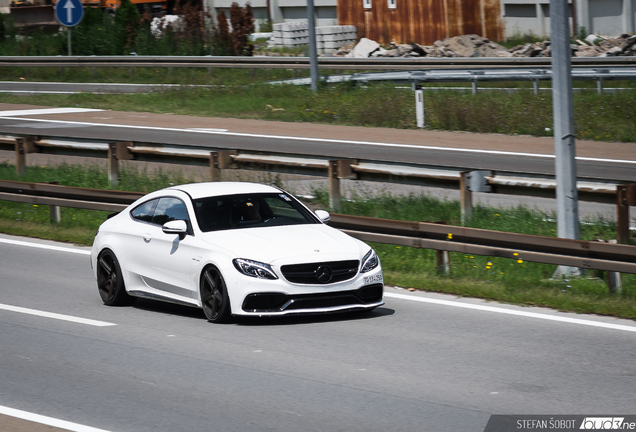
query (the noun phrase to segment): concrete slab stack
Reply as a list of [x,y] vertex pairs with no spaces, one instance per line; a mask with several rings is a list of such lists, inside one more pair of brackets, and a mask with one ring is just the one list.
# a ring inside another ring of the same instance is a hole
[[[357,36],[356,27],[352,25],[334,25],[332,26],[322,26],[316,27],[316,34],[317,50],[319,54],[329,51],[335,50],[349,43],[357,40]],[[273,32],[269,44],[270,47],[296,47],[309,44],[307,21],[294,21],[296,22],[278,23],[273,25]]]

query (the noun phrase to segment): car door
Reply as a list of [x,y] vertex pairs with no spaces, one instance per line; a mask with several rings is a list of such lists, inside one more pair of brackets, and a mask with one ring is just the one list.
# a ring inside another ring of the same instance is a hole
[[[196,263],[193,259],[193,249],[194,239],[192,230],[191,219],[184,201],[176,197],[162,197],[158,201],[150,224],[144,224],[142,235],[143,241],[137,255],[140,274],[145,284],[165,296],[175,298],[175,296],[193,299],[197,298],[196,287],[192,286],[192,275]],[[172,220],[185,220],[188,226],[188,233],[184,235],[163,233],[162,225]]]

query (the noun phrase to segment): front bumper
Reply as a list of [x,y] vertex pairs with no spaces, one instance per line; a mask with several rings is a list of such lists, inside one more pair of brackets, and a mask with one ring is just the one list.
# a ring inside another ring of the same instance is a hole
[[383,295],[383,274],[380,266],[370,272],[356,275],[353,279],[344,282],[322,285],[293,284],[284,279],[266,280],[247,277],[231,271],[227,274],[226,281],[231,301],[232,314],[246,316],[274,316],[330,313],[361,310],[370,310],[384,304]]
[[243,303],[242,310],[247,313],[268,314],[301,313],[338,311],[350,309],[370,309],[383,304],[383,284],[378,284],[364,286],[355,290],[305,294],[264,293],[254,293],[247,296]]

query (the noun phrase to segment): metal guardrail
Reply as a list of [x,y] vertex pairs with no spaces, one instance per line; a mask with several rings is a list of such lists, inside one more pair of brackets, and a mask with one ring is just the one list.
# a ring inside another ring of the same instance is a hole
[[[564,239],[460,227],[434,223],[392,220],[337,214],[332,214],[330,225],[364,241],[478,255],[489,256],[589,269],[636,274],[636,246]],[[9,181],[0,181],[0,200],[98,210],[119,211],[145,194],[142,193],[92,189],[37,183],[29,183]]]
[[[171,68],[178,67],[201,68],[230,68],[309,69],[309,57],[237,57],[223,56],[1,56],[0,67],[132,67]],[[413,58],[363,58],[319,57],[318,64],[320,69],[353,70],[403,70],[426,69],[464,69],[468,67],[520,67],[551,66],[551,57],[519,58],[431,58],[427,57]],[[572,66],[600,67],[617,66],[636,66],[636,57],[572,57]]]
[[[430,83],[451,83],[456,82],[471,83],[475,92],[479,83],[502,81],[527,81],[533,83],[535,95],[539,90],[539,81],[552,81],[552,70],[550,66],[537,66],[532,68],[528,67],[502,67],[478,68],[466,67],[461,70],[457,68],[453,69],[438,69],[357,73],[345,75],[326,75],[320,78],[327,84],[334,84],[344,82],[352,82],[362,84],[379,81],[389,81],[395,83],[409,83],[415,85],[420,85]],[[603,91],[603,81],[619,81],[636,80],[636,67],[632,66],[608,67],[580,67],[572,67],[571,74],[574,81],[596,81],[599,93]],[[286,80],[270,81],[270,84],[282,84],[305,85],[310,84],[311,78],[295,78]],[[551,87],[542,90],[552,91]]]
[[[17,172],[22,174],[26,168],[26,156],[30,153],[66,154],[108,158],[109,179],[113,185],[118,182],[119,160],[132,160],[209,166],[211,181],[221,181],[223,170],[244,169],[328,177],[330,204],[335,210],[341,207],[341,180],[352,179],[366,181],[407,184],[459,190],[462,220],[468,220],[472,214],[472,192],[483,192],[500,194],[555,198],[556,180],[552,177],[480,170],[468,171],[457,168],[446,168],[413,164],[380,162],[351,159],[332,160],[324,157],[268,152],[251,152],[235,150],[216,150],[212,148],[190,148],[180,145],[164,145],[143,143],[70,140],[56,137],[22,137],[0,136],[0,147],[15,148]],[[579,200],[617,205],[618,242],[625,243],[629,240],[629,206],[636,206],[636,185],[625,185],[618,181],[593,179],[577,181]],[[43,204],[56,204],[39,201]]]

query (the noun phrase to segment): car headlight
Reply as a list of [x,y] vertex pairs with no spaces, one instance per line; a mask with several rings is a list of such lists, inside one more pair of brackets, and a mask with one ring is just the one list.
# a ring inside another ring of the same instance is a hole
[[264,263],[245,259],[238,258],[233,260],[234,265],[238,271],[247,276],[263,279],[268,279],[272,280],[278,278],[274,272],[269,264]]
[[372,248],[363,258],[360,272],[363,273],[370,271],[378,267],[379,263],[379,259],[377,255]]

